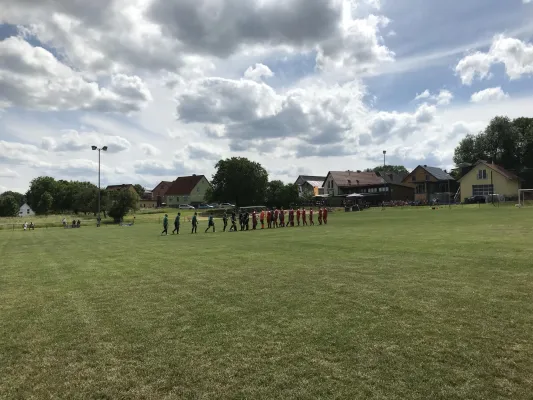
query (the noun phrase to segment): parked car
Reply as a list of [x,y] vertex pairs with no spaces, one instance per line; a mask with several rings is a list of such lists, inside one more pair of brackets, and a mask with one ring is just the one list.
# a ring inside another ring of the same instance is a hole
[[486,203],[486,197],[482,195],[475,195],[477,196],[472,196],[468,198],[465,199],[465,203],[469,204]]
[[215,208],[211,205],[207,204],[200,204],[198,207],[198,209],[210,209]]
[[233,208],[236,206],[230,203],[223,203],[219,205],[224,208]]
[[189,209],[193,210],[196,208],[190,205],[182,204],[177,208],[182,209]]

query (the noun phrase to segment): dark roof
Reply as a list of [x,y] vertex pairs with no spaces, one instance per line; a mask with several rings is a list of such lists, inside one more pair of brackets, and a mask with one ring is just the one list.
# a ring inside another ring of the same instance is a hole
[[427,166],[425,165],[418,166],[424,169],[438,180],[454,180],[454,178],[446,172],[440,168]]
[[344,171],[330,171],[329,173],[332,177],[336,184],[340,187],[374,186],[383,185],[385,184],[385,180],[379,176],[374,172],[366,172]]
[[128,189],[134,186],[131,184],[123,184],[119,185],[111,185],[107,186],[106,190],[117,190]]
[[323,182],[326,178],[327,177],[321,176],[309,176],[301,175],[298,177],[303,179],[301,180],[308,181],[321,181]]
[[384,179],[386,183],[391,184],[399,185],[403,185],[402,182],[409,174],[405,172],[403,173],[396,173],[382,172],[378,174]]
[[168,187],[174,182],[168,181],[162,181],[151,191],[153,192],[159,190],[160,186],[167,185]]
[[193,176],[178,177],[172,184],[166,192],[165,195],[190,195],[190,194],[194,188],[200,181],[205,175],[191,175]]

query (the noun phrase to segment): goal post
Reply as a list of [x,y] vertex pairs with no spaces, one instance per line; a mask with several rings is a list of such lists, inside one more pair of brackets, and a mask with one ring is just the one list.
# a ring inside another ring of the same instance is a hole
[[518,206],[521,207],[529,206],[533,206],[533,189],[519,189],[518,194]]

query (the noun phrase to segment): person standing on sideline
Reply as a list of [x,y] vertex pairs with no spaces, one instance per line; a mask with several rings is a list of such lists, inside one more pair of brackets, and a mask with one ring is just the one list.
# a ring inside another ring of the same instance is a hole
[[173,235],[175,231],[177,235],[178,233],[179,235],[180,223],[180,218],[181,214],[179,211],[175,219],[174,224],[174,231],[173,229],[172,233]]
[[198,226],[197,212],[195,212],[192,218],[192,229],[191,234],[196,233],[197,233],[197,224]]
[[319,225],[322,225],[323,215],[323,209],[321,208],[319,208],[318,215],[318,219]]
[[296,212],[297,224],[299,227],[300,225],[300,223],[301,211],[299,207]]
[[213,216],[211,213],[208,218],[208,225],[204,233],[208,233],[207,232],[212,226],[213,230],[213,234],[215,231],[215,225],[214,221]]
[[271,210],[267,210],[266,214],[267,220],[267,228],[271,229],[271,223],[272,215]]
[[232,226],[231,226],[229,231],[231,232],[232,231],[236,232],[238,229],[237,230],[236,219],[236,215],[235,211],[233,211],[231,217]]
[[306,209],[304,208],[302,208],[302,218],[303,226],[307,226],[308,225],[307,222]]
[[273,223],[274,221],[273,226],[274,228],[278,228],[278,222],[279,214],[279,210],[276,208],[274,211],[274,218]]
[[280,227],[284,227],[285,225],[285,213],[283,208],[282,206],[279,212],[280,226]]
[[265,215],[265,211],[263,210],[261,210],[260,217],[261,229],[264,229],[264,223]]
[[324,207],[323,212],[323,220],[325,225],[327,225],[328,212],[327,207]]
[[313,208],[310,208],[309,211],[309,215],[310,225],[313,226],[314,226],[313,213],[314,213]]
[[245,230],[247,231],[249,230],[249,226],[250,218],[249,212],[245,212],[244,216],[244,220]]
[[223,215],[223,224],[224,224],[223,228],[223,232],[225,232],[227,227],[228,222],[228,218],[226,210]]
[[256,230],[257,226],[257,214],[255,208],[252,213],[252,229],[255,230]]
[[161,235],[166,234],[164,235],[168,235],[168,214],[165,214],[164,218],[163,219],[163,232],[162,230]]

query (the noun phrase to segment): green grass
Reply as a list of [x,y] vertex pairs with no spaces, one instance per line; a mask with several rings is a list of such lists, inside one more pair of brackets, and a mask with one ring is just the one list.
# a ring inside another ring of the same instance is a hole
[[189,235],[184,223],[182,236],[159,237],[160,227],[152,215],[134,227],[117,227],[0,231],[0,399],[171,399],[180,398],[227,399],[531,399],[533,380],[533,210],[489,207],[442,209],[371,210],[360,213],[333,213],[328,226],[249,232],[202,234],[206,223],[201,223],[198,236]]

